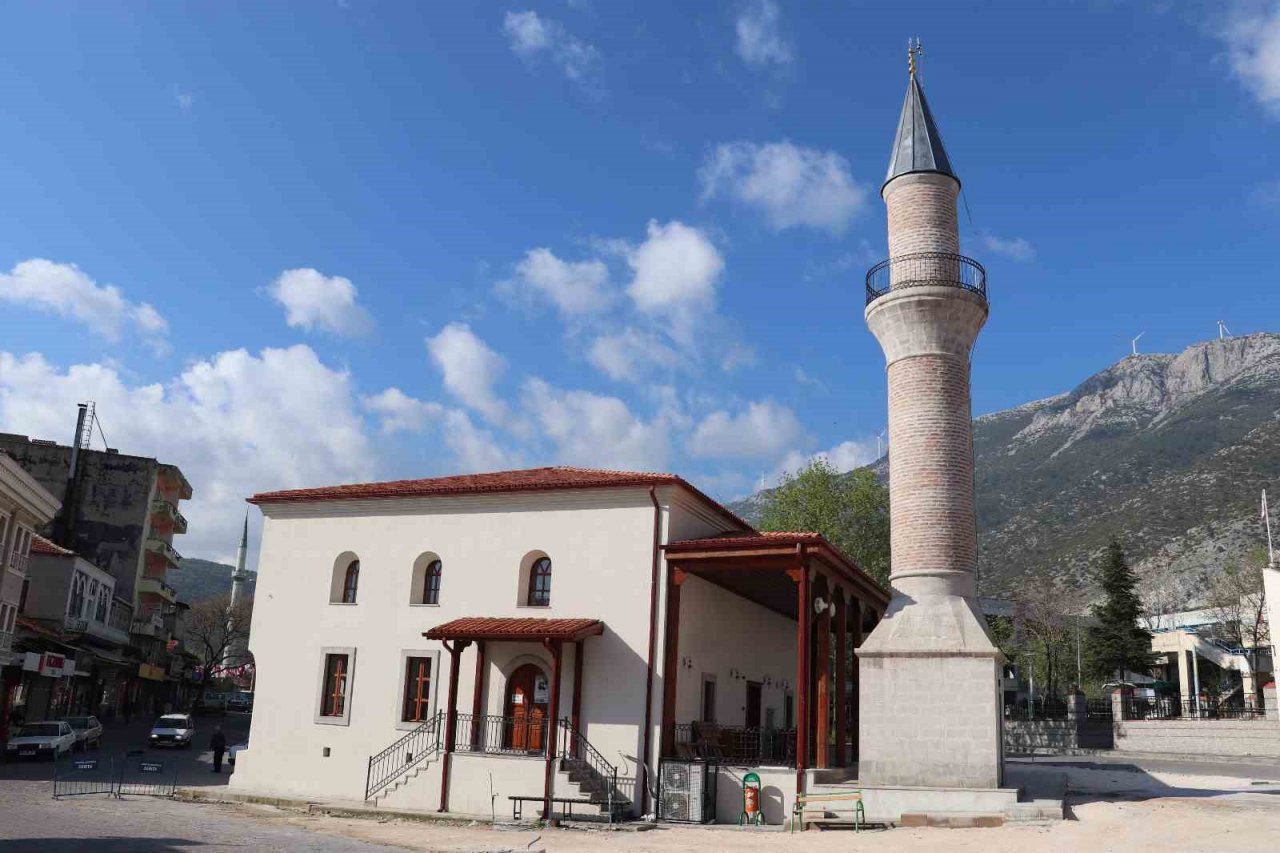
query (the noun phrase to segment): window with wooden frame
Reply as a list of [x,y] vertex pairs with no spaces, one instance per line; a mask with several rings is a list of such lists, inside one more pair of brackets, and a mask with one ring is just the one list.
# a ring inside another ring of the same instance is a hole
[[550,603],[550,598],[552,567],[552,563],[549,557],[541,557],[534,562],[530,568],[528,592],[526,604],[530,606],[547,607]]
[[320,717],[344,717],[347,703],[347,688],[349,680],[349,655],[341,653],[332,653],[325,656],[325,671],[321,701]]
[[428,657],[409,656],[405,658],[405,676],[404,695],[401,722],[423,722],[429,718],[431,711],[431,695],[432,659]]
[[348,566],[345,573],[343,582],[342,603],[355,604],[358,586],[360,566],[359,560],[354,560]]
[[426,568],[424,574],[422,604],[438,605],[441,584],[442,568],[442,561],[437,559],[430,562]]

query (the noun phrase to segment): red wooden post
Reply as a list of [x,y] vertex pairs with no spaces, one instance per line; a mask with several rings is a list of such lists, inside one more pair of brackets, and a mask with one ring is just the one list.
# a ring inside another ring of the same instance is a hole
[[446,717],[446,725],[442,766],[441,795],[439,812],[448,812],[448,799],[451,770],[451,759],[455,744],[457,713],[456,706],[461,652],[470,644],[465,640],[457,640],[452,646],[446,641],[441,642],[451,657]]
[[[859,663],[855,654],[851,669],[849,706],[850,710],[850,725],[852,748],[851,761],[857,762],[859,757],[860,683],[860,672]],[[861,646],[863,636],[862,632],[863,610],[861,602],[855,598],[849,600],[849,620],[852,645],[855,649]]]
[[829,766],[828,758],[830,734],[831,665],[830,656],[830,647],[831,621],[829,600],[832,593],[827,582],[823,578],[819,594],[825,606],[818,618],[814,658],[814,666],[816,670],[816,695],[814,705],[815,729],[813,766],[820,769]]
[[481,720],[483,713],[483,693],[486,665],[486,646],[484,640],[479,640],[476,645],[477,649],[473,691],[472,712],[472,726],[470,742],[473,751],[478,751],[482,729]]
[[562,641],[556,640],[547,643],[552,653],[553,665],[549,702],[548,734],[544,741],[545,768],[544,783],[544,805],[543,820],[550,820],[552,816],[551,800],[557,739],[559,734],[559,711],[562,653]]
[[686,576],[684,571],[673,566],[668,573],[664,652],[661,756],[672,758],[675,754],[675,709],[679,668],[678,647],[680,601],[680,590]]
[[796,684],[797,707],[796,724],[796,775],[797,795],[804,793],[804,774],[808,765],[810,669],[809,665],[810,651],[810,584],[807,562],[802,545],[793,577],[797,582],[797,661]]
[[574,642],[574,658],[573,689],[571,708],[571,724],[573,731],[572,751],[575,758],[579,756],[579,745],[581,718],[582,683],[584,643],[581,639]]
[[847,641],[848,635],[846,598],[843,589],[837,587],[835,591],[836,615],[836,643],[835,697],[836,719],[835,723],[836,743],[836,765],[843,767],[848,765],[848,727],[847,723],[848,713],[848,662]]

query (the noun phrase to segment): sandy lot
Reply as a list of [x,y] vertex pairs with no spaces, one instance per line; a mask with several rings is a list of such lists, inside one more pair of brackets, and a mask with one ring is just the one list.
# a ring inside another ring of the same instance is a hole
[[378,821],[307,815],[258,807],[251,808],[259,820],[280,821],[313,831],[415,850],[460,853],[507,850],[586,851],[625,851],[629,853],[705,853],[709,851],[957,851],[1027,853],[1038,851],[1244,851],[1273,849],[1280,832],[1280,784],[1256,784],[1247,779],[1128,771],[1111,767],[1071,769],[1068,774],[1070,819],[1059,823],[991,829],[901,829],[855,833],[841,830],[812,831],[802,834],[730,828],[660,828],[643,832],[612,832],[566,829],[502,831],[483,826],[450,826],[398,820]]

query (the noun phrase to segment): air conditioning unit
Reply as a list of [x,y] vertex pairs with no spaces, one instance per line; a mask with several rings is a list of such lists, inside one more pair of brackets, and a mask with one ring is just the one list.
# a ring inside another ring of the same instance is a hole
[[715,818],[717,765],[698,761],[662,760],[660,767],[659,779],[658,818],[670,822],[711,823]]

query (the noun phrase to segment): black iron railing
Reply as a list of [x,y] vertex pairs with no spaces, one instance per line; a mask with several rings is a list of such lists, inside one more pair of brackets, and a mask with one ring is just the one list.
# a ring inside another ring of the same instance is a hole
[[608,810],[609,822],[613,821],[616,807],[625,803],[617,796],[617,768],[605,759],[601,753],[576,729],[568,719],[561,719],[557,727],[557,753],[570,773],[581,770],[589,779],[583,780],[595,784],[596,790],[592,791],[592,798],[599,798]]
[[369,758],[367,774],[365,800],[369,799],[428,758],[439,753],[443,745],[443,711],[436,714],[377,754]]
[[1265,709],[1257,706],[1248,706],[1241,703],[1227,703],[1208,700],[1183,699],[1177,695],[1148,699],[1127,696],[1123,701],[1123,715],[1125,720],[1259,720],[1266,719]]
[[493,715],[475,715],[467,713],[458,713],[454,751],[459,752],[468,752],[513,755],[541,755],[545,753],[549,729],[548,720],[544,718],[535,720]]
[[919,252],[901,255],[884,260],[870,269],[866,276],[866,299],[867,305],[892,290],[924,286],[941,286],[962,288],[986,298],[986,270],[980,263],[963,255],[935,252]]
[[696,759],[720,763],[747,766],[767,765],[774,766],[795,766],[795,729],[773,729],[739,726],[725,726],[712,723],[692,722],[675,726],[675,758]]

